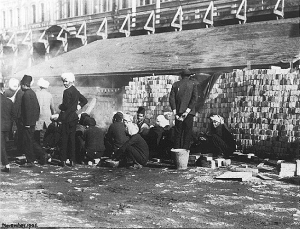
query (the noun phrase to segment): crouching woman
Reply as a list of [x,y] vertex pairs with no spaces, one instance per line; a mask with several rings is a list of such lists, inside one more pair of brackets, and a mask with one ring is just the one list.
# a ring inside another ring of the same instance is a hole
[[126,126],[128,134],[131,138],[127,141],[118,149],[113,157],[118,160],[120,160],[120,165],[123,164],[128,165],[127,161],[132,160],[134,164],[130,167],[134,169],[139,169],[146,165],[148,161],[149,157],[149,150],[148,146],[146,142],[141,136],[138,132],[139,132],[139,129],[137,125],[133,123],[128,123]]

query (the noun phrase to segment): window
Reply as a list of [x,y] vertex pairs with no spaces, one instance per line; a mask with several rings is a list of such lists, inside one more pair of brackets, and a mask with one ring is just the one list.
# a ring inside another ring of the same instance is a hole
[[32,23],[36,23],[36,6],[34,5],[32,5]]
[[62,19],[63,17],[63,0],[60,0],[58,3],[58,19]]
[[71,17],[71,11],[70,0],[67,0],[67,4],[66,2],[67,6],[67,17]]
[[6,15],[4,10],[3,12],[3,28],[7,27],[6,26]]
[[88,7],[87,0],[83,0],[83,15],[87,15],[88,13]]
[[41,3],[41,20],[42,22],[45,21],[45,14],[44,3]]
[[78,16],[79,14],[78,10],[79,12],[79,4],[78,0],[76,0],[74,1],[75,9],[74,16]]
[[21,18],[20,14],[20,10],[21,9],[17,8],[17,16],[16,14],[17,20],[17,26],[20,26],[21,24],[21,20],[20,16]]
[[8,11],[10,12],[10,21],[9,24],[10,22],[10,27],[13,27],[13,11],[12,10]]

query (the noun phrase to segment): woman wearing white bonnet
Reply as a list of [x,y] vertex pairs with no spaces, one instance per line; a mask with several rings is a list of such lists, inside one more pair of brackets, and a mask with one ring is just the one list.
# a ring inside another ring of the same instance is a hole
[[150,153],[150,159],[155,157],[156,158],[161,158],[166,156],[166,151],[167,153],[168,148],[172,148],[172,142],[170,142],[170,133],[171,135],[170,129],[170,125],[169,120],[166,119],[164,115],[158,115],[156,119],[156,121],[155,125],[151,127],[148,134],[145,139],[148,144]]
[[55,112],[53,97],[51,93],[47,90],[50,84],[49,81],[46,80],[42,78],[41,78],[37,81],[37,85],[41,88],[36,91],[37,98],[40,106],[40,114],[39,119],[36,123],[36,132],[37,132],[35,136],[37,137],[36,141],[40,143],[40,139],[43,139],[46,130],[51,122],[51,117]]
[[139,132],[139,128],[138,127],[135,123],[131,122],[127,123],[127,129],[129,136],[130,134],[130,139],[121,146],[114,155],[114,159],[120,160],[120,164],[122,164],[126,166],[130,165],[127,162],[129,158],[133,161],[133,165],[129,167],[135,169],[139,169],[141,168],[145,165],[147,164],[149,157],[149,150],[148,146],[146,142],[141,136],[138,132]]
[[206,144],[209,144],[209,147],[204,147],[207,148],[212,148],[213,154],[213,156],[222,156],[227,157],[231,155],[235,151],[236,147],[236,143],[233,136],[228,128],[224,122],[224,118],[219,115],[213,114],[208,117],[211,121],[210,127],[208,131],[207,137]]

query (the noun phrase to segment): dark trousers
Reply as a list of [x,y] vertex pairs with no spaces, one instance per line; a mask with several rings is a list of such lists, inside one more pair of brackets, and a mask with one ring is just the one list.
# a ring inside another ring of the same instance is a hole
[[30,126],[30,128],[27,128],[23,127],[23,135],[24,139],[23,144],[23,148],[27,161],[27,162],[31,163],[37,160],[41,164],[45,164],[46,162],[46,153],[40,145],[36,142],[34,138],[35,126]]
[[23,143],[24,139],[23,135],[24,137],[23,130],[23,125],[18,121],[16,122],[17,130],[17,143],[16,141],[17,149],[18,153],[20,154],[24,153],[22,152],[23,150]]
[[145,165],[147,164],[148,159],[145,155],[138,151],[135,147],[131,146],[128,146],[125,151],[125,155],[133,160],[133,161],[138,163],[144,166]]
[[176,149],[180,148],[189,150],[191,142],[192,138],[193,119],[194,116],[189,114],[183,121],[175,120],[175,137],[174,148]]
[[75,141],[76,125],[78,121],[79,120],[75,120],[70,122],[64,123],[63,122],[61,126],[62,134],[62,140],[61,159],[62,161],[66,161],[68,157],[71,161],[75,162],[76,158],[75,157]]
[[7,156],[6,147],[6,143],[7,139],[9,136],[9,131],[2,131],[1,134],[1,159],[2,165],[7,166],[5,165],[9,164]]

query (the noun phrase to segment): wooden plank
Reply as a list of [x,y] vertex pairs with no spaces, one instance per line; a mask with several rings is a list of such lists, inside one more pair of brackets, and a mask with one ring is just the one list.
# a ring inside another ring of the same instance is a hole
[[192,69],[204,69],[236,67],[244,68],[249,60],[253,66],[259,66],[272,65],[278,63],[285,58],[291,58],[299,54],[300,50],[299,44],[300,42],[299,21],[298,17],[293,19],[288,19],[228,26],[189,30],[178,32],[174,32],[114,39],[99,40],[38,65],[17,74],[15,75],[21,78],[25,72],[35,77],[58,76],[64,71],[71,71],[77,74],[113,74],[117,75],[123,73],[129,74],[134,73],[145,72],[149,73],[153,72],[157,73],[162,72],[166,74],[176,70],[184,68],[187,66]]
[[252,178],[252,172],[225,172],[225,173],[215,178],[215,179],[230,180],[246,181]]

